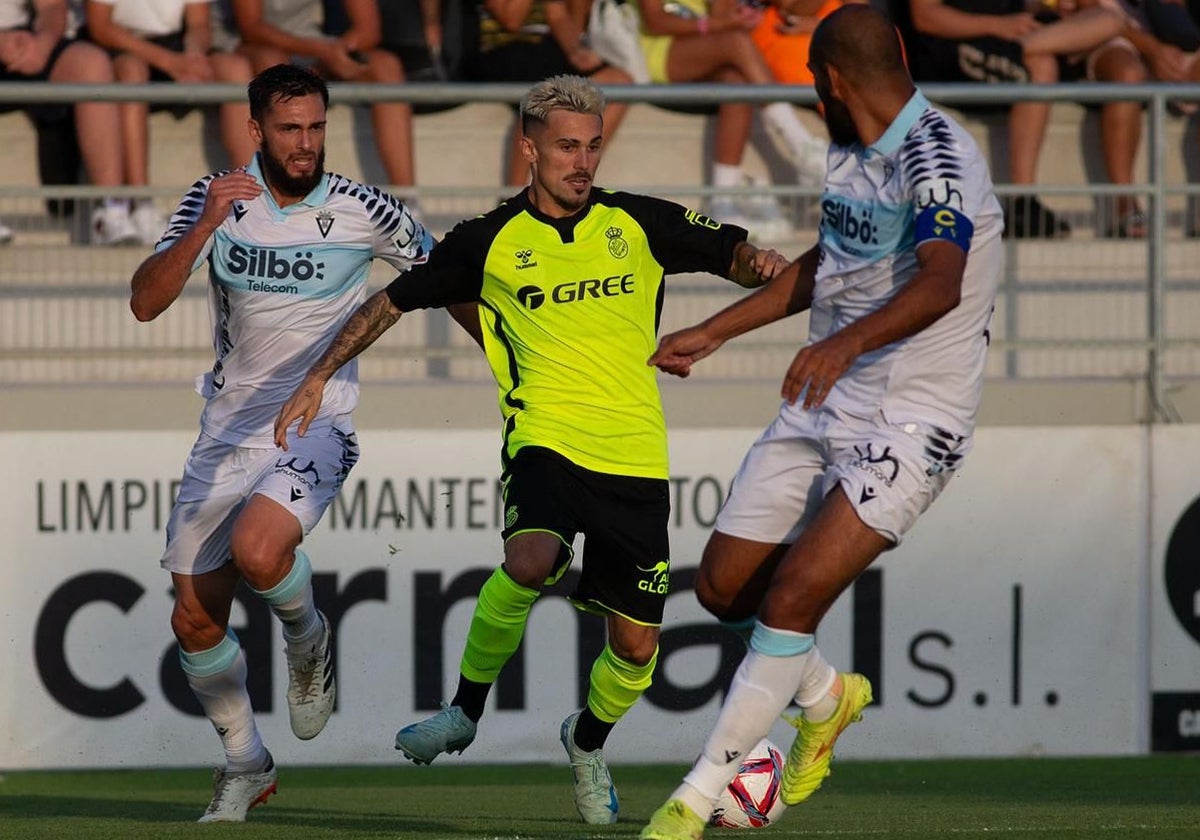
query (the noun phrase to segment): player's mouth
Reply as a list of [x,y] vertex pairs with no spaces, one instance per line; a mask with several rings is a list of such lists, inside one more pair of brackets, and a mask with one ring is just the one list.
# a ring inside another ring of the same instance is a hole
[[592,180],[591,177],[585,174],[577,174],[567,178],[567,183],[574,188],[578,190],[587,189],[590,185]]
[[312,171],[316,166],[316,156],[307,156],[305,157],[292,158],[290,162],[294,168],[305,172]]

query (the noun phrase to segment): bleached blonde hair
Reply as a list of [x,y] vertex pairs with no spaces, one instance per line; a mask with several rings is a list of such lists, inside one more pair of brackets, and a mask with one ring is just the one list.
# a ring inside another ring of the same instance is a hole
[[558,110],[601,116],[606,106],[606,98],[600,88],[585,78],[577,75],[564,74],[551,77],[533,86],[522,99],[520,105],[522,129],[527,131],[532,123],[546,123],[551,112]]

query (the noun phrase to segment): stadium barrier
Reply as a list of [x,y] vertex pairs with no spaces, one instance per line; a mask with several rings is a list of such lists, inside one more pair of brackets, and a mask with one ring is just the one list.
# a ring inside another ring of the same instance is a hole
[[[947,85],[923,87],[934,101],[959,110],[1001,173],[1004,156],[1003,105],[1018,99],[1050,100],[1056,108],[1037,192],[1075,222],[1075,236],[1065,241],[1009,241],[1007,269],[996,310],[988,379],[1012,384],[1075,380],[1136,382],[1144,404],[1137,420],[1174,420],[1200,415],[1200,400],[1178,397],[1200,378],[1200,288],[1193,267],[1200,259],[1200,239],[1186,236],[1200,195],[1200,147],[1193,124],[1169,116],[1169,101],[1200,97],[1200,86],[1074,84],[1058,86]],[[0,251],[0,383],[13,385],[160,384],[184,381],[209,363],[210,349],[203,283],[191,283],[179,304],[152,325],[134,324],[122,304],[129,276],[145,250],[87,248],[77,223],[48,214],[46,202],[88,202],[115,191],[26,183],[0,187],[0,217],[21,222],[17,242]],[[522,85],[415,84],[400,86],[334,84],[333,101],[346,109],[331,120],[331,168],[375,182],[382,178],[358,104],[384,99],[407,100],[424,109],[457,106],[416,118],[420,200],[431,225],[440,234],[456,220],[489,208],[505,190],[496,184],[511,104],[526,90]],[[707,116],[669,109],[709,110],[715,102],[734,99],[762,102],[788,99],[804,107],[816,101],[811,90],[768,86],[675,85],[608,88],[612,98],[637,103],[606,156],[599,180],[606,185],[637,188],[700,206],[714,191],[703,186],[708,134]],[[443,315],[435,313],[408,321],[386,335],[362,366],[365,383],[487,380],[486,367]],[[217,166],[207,158],[216,143],[199,113],[177,121],[167,113],[155,114],[152,192],[164,212],[170,212],[186,184]],[[1082,107],[1131,98],[1148,104],[1140,182],[1122,187],[1100,183],[1094,114]],[[142,98],[164,105],[203,105],[242,97],[244,91],[232,85],[40,85],[0,84],[0,103]],[[736,342],[695,375],[702,380],[773,379],[786,364],[803,329],[802,317]],[[792,186],[780,159],[759,143],[747,166],[776,184],[766,189],[783,203],[796,228],[796,237],[777,246],[796,252],[813,238],[819,211],[816,192]],[[664,330],[693,321],[730,299],[737,291],[706,278],[684,277],[672,282],[663,316]],[[1114,240],[1096,235],[1106,224],[1105,204],[1118,193],[1141,196],[1152,224],[1146,240]],[[13,166],[11,175],[31,181],[37,168]],[[997,175],[1001,194],[1016,192]],[[381,268],[374,282],[388,279]]]

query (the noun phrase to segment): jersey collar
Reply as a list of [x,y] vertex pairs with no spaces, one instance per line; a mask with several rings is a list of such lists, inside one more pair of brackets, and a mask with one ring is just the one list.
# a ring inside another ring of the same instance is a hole
[[920,91],[916,90],[880,138],[867,148],[867,156],[877,155],[888,156],[893,155],[899,148],[904,139],[921,115],[929,106],[928,100]]
[[267,187],[261,164],[261,152],[256,152],[250,162],[246,167],[246,172],[262,185],[264,198],[275,213],[282,214],[287,214],[303,208],[319,207],[325,204],[327,199],[329,180],[329,173],[325,172],[316,186],[301,201],[284,208],[279,207],[273,195]]

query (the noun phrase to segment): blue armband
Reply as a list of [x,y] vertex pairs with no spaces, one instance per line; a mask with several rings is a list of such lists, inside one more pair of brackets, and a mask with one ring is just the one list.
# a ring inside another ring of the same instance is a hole
[[946,205],[930,205],[920,210],[915,221],[914,242],[918,245],[931,240],[940,240],[954,243],[966,253],[969,249],[974,230],[974,226],[970,219],[959,211]]

